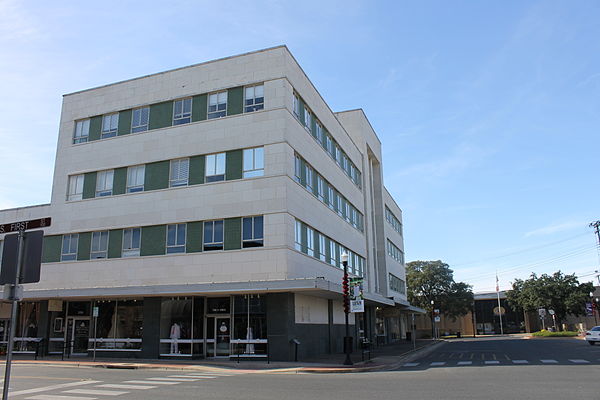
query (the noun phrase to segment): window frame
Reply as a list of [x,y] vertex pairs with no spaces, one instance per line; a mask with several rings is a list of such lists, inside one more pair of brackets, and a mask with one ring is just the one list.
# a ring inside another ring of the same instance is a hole
[[[188,186],[189,182],[189,164],[190,158],[179,158],[177,159],[170,160],[169,167],[169,188],[177,187]],[[181,167],[181,163],[185,163],[186,168],[184,177],[181,177],[183,169]],[[178,178],[173,176],[175,170],[174,165],[177,165]]]
[[[119,113],[117,112],[115,113],[105,114],[102,116],[101,139],[105,139],[117,136],[119,117]],[[108,117],[108,124],[108,128],[106,125]]]
[[[121,250],[121,257],[125,258],[132,257],[136,257],[140,256],[141,242],[142,229],[139,227],[135,227],[133,228],[127,228],[123,229],[123,234]],[[133,247],[134,243],[134,230],[139,232],[138,236],[138,240],[137,247]],[[130,247],[125,248],[126,244],[127,236],[127,231],[131,232],[131,236],[129,241]]]
[[90,248],[90,259],[104,259],[108,258],[108,249],[109,233],[108,229],[103,231],[96,231],[92,232]]
[[[264,109],[264,83],[252,85],[250,86],[244,87],[244,113],[259,111]],[[256,88],[260,87],[262,91],[262,97],[256,97]],[[248,89],[252,89],[252,97],[248,98]],[[262,101],[257,101],[257,99],[262,99]],[[248,102],[249,100],[253,101],[249,104]]]
[[[167,224],[166,233],[166,237],[165,244],[166,254],[178,254],[186,252],[187,224],[187,223],[179,223],[175,224]],[[172,227],[175,233],[174,239],[174,243],[170,244],[169,242],[170,238],[170,231]],[[181,230],[179,229],[183,226],[183,236],[182,243],[180,243]]]
[[[215,251],[224,250],[224,240],[225,234],[224,219],[219,219],[215,220],[203,221],[203,251]],[[221,226],[221,236],[220,241],[215,241],[215,224],[220,222]],[[207,241],[207,224],[210,224],[212,233],[211,236],[211,241]]]
[[[219,91],[208,94],[207,105],[207,119],[216,119],[228,116],[227,115],[228,97],[228,90]],[[219,96],[224,94],[225,99],[224,103],[220,102]],[[216,101],[215,105],[211,104],[211,100],[214,95],[216,97]],[[212,112],[211,107],[216,107]],[[222,109],[219,108],[224,105]]]
[[[112,196],[113,192],[114,174],[114,169],[107,169],[109,170],[104,170],[96,172],[96,178],[95,197],[103,197]],[[100,179],[101,175],[105,179]],[[104,185],[101,187],[100,185]]]
[[[73,144],[85,143],[89,141],[89,134],[90,118],[85,118],[87,119],[76,120],[74,129],[73,138]],[[78,135],[78,130],[82,133]],[[81,125],[81,129],[78,129],[80,127]],[[85,134],[83,134],[84,132],[85,130]]]
[[[131,133],[145,132],[149,130],[149,125],[150,107],[146,106],[147,107],[139,107],[132,110]],[[136,112],[140,113],[139,119],[141,124],[135,125],[136,121]],[[145,123],[143,123],[144,110],[147,110],[146,114]]]
[[[173,114],[172,118],[173,126],[186,124],[191,123],[192,109],[193,105],[193,101],[192,97],[187,97],[179,99],[173,101]],[[182,104],[181,105],[181,110],[179,113],[177,109],[178,103]],[[186,111],[186,107],[189,103],[189,111]]]
[[[79,233],[74,233],[72,234],[63,234],[61,244],[61,255],[60,260],[61,262],[66,261],[76,261],[77,257],[79,237]],[[69,245],[68,245],[70,252],[66,253],[64,252],[65,246],[65,240],[68,236]],[[73,240],[75,241],[75,247],[73,251]]]
[[[249,178],[261,176],[264,176],[264,147],[253,147],[255,148],[244,149],[242,155],[243,153],[242,166],[242,178]],[[251,154],[252,169],[246,169],[247,154]],[[257,165],[257,159],[260,158],[260,165]],[[260,157],[257,157],[257,151],[259,151]]]
[[[84,174],[77,174],[75,175],[70,175],[68,178],[67,197],[67,201],[74,201],[83,199],[83,194],[84,178],[85,178]],[[73,193],[71,193],[74,185],[75,190],[79,190],[79,185],[81,190],[80,192],[76,191]],[[73,179],[75,178],[77,182],[73,185]]]
[[[256,216],[244,217],[242,219],[242,230],[241,234],[242,244],[242,248],[264,247],[264,216],[260,215]],[[250,238],[244,240],[246,226],[245,221],[250,219]],[[260,230],[262,233],[258,238],[256,230],[257,226],[257,221],[260,221]]]
[[[127,167],[126,189],[126,193],[132,193],[144,191],[145,173],[145,164],[140,164]],[[135,174],[135,181],[140,180],[140,174],[141,176],[141,183],[135,182],[137,184],[132,184],[131,180],[132,176],[132,171],[136,171]],[[138,172],[141,168],[141,174]]]
[[[218,182],[226,180],[226,166],[227,158],[225,152],[209,154],[205,156],[205,182],[208,183],[214,182]],[[221,171],[219,171],[219,160],[222,156],[222,173],[217,173]],[[214,156],[214,163],[209,161]],[[210,166],[211,168],[209,169],[209,163],[214,165]],[[213,173],[210,176],[209,173]]]

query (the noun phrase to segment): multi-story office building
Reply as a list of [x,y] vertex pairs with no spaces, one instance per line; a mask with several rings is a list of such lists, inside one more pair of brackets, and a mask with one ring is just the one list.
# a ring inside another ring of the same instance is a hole
[[[50,353],[86,354],[95,347],[100,354],[139,357],[212,357],[237,355],[291,359],[294,339],[300,340],[300,356],[341,350],[344,318],[341,296],[341,253],[348,252],[351,275],[364,277],[365,313],[350,316],[354,336],[387,341],[402,338],[406,329],[405,312],[411,309],[406,299],[401,211],[383,185],[381,144],[362,110],[333,113],[285,46],[281,46],[159,73],[65,95],[60,124],[51,204],[0,211],[0,223],[51,216],[53,225],[45,229],[41,282],[27,285],[16,328],[17,350],[30,351],[42,339]],[[4,305],[0,316],[6,329],[9,308]],[[98,309],[95,330],[93,309]]]

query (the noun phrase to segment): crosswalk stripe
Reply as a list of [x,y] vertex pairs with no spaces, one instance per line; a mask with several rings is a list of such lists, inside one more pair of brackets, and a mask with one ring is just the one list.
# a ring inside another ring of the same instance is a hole
[[488,360],[484,362],[487,365],[493,365],[500,364],[500,361],[496,360]]
[[93,400],[98,399],[95,397],[85,397],[77,396],[79,397],[72,396],[50,395],[35,395],[37,396],[27,397],[26,400]]
[[541,359],[540,361],[543,363],[548,364],[553,363],[551,364],[558,363],[558,361],[551,359]]
[[456,364],[459,365],[472,365],[472,361],[460,361]]
[[180,383],[182,382],[166,381],[155,381],[135,380],[129,380],[127,381],[122,382],[125,383],[139,384],[154,385],[175,385]]
[[569,361],[573,363],[582,364],[589,363],[589,361],[582,359],[569,359]]
[[166,381],[185,382],[193,382],[198,380],[199,379],[188,377],[190,378],[179,378],[159,377],[153,377],[151,378],[146,378],[147,380],[154,381]]
[[411,363],[406,363],[402,366],[407,367],[412,367],[417,366],[421,363],[415,362],[417,363],[413,362]]
[[513,360],[511,361],[515,364],[527,364],[530,363],[526,360]]
[[63,391],[63,393],[85,394],[94,395],[98,395],[115,396],[129,393],[126,391],[121,391],[105,390],[83,389],[70,389],[72,390]]
[[91,384],[102,383],[102,381],[88,380],[90,381],[81,381],[62,384],[53,385],[42,387],[36,388],[17,391],[12,391],[8,393],[12,396],[24,395],[36,393],[53,390],[66,388],[71,387]]
[[186,378],[205,379],[211,379],[218,378],[218,376],[197,375],[171,375],[170,378]]
[[156,386],[137,385],[129,384],[103,384],[101,385],[96,385],[96,387],[104,388],[123,389],[141,389],[139,390],[148,389],[152,389],[158,387]]
[[442,366],[446,364],[446,362],[434,362],[430,363],[430,366]]

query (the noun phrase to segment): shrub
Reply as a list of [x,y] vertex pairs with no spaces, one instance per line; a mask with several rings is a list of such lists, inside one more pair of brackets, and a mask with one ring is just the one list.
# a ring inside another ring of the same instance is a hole
[[575,331],[550,332],[550,331],[544,329],[540,331],[532,333],[532,336],[543,337],[574,337],[579,335],[579,332]]

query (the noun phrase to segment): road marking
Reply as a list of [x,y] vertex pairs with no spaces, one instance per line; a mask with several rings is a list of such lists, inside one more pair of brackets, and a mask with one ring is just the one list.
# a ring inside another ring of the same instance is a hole
[[430,363],[430,366],[442,366],[446,364],[446,362],[434,362]]
[[115,396],[130,393],[126,391],[99,390],[87,389],[70,389],[72,390],[63,391],[63,393],[85,394],[94,395],[98,395]]
[[459,365],[472,365],[472,361],[460,361],[456,364]]
[[405,367],[412,367],[417,366],[421,363],[416,362],[416,363],[414,362],[412,363],[406,363],[402,366]]
[[558,361],[551,359],[542,359],[540,360],[542,363],[549,364],[553,364],[558,363]]
[[178,382],[168,381],[170,382],[162,381],[155,381],[135,380],[130,380],[122,382],[128,384],[128,383],[137,384],[156,385],[173,385],[181,383],[182,382]]
[[511,361],[515,364],[527,364],[530,363],[526,360],[513,360]]
[[197,375],[171,375],[170,378],[188,378],[185,380],[188,380],[192,378],[201,379],[212,379],[217,378],[217,376]]
[[96,385],[96,387],[106,388],[123,389],[152,389],[158,387],[156,386],[135,385],[131,384],[104,384],[100,385]]
[[493,365],[500,364],[500,361],[496,360],[488,360],[484,362],[487,365]]
[[76,397],[72,396],[50,395],[38,395],[26,398],[26,400],[94,400],[98,398],[92,397],[80,397],[82,396]]
[[96,381],[91,380],[87,381],[81,381],[54,385],[37,388],[23,390],[11,392],[8,393],[12,396],[15,396],[29,394],[37,393],[47,391],[66,388],[71,387],[91,384],[102,383],[102,381]]
[[578,364],[582,364],[589,363],[589,361],[582,359],[569,359],[570,362]]
[[179,378],[159,377],[153,377],[151,378],[146,378],[147,380],[154,381],[166,381],[185,382],[193,382],[199,380],[191,377],[187,378]]

